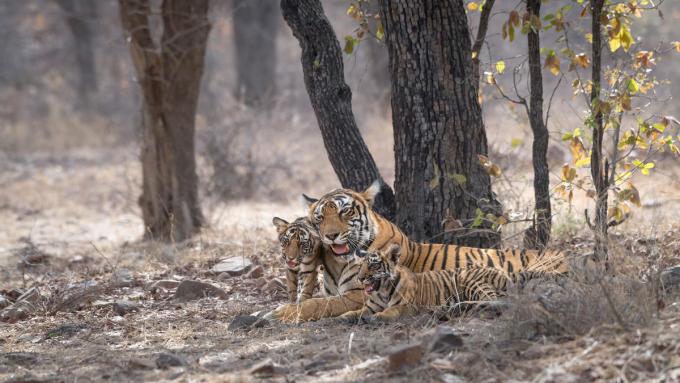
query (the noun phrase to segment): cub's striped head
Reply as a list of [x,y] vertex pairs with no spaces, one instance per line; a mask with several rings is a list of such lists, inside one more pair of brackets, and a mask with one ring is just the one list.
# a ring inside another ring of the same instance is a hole
[[321,239],[325,245],[329,246],[334,254],[338,256],[352,256],[356,250],[366,248],[373,239],[371,224],[369,213],[374,197],[380,192],[380,181],[376,180],[365,192],[358,192],[348,189],[336,189],[326,194],[317,200],[302,194],[310,205],[309,220],[317,229]]
[[362,258],[361,265],[357,278],[363,284],[365,293],[370,294],[375,291],[379,291],[380,287],[387,281],[396,277],[397,273],[397,267],[399,259],[401,253],[401,249],[399,245],[393,244],[387,250],[373,251],[368,252],[363,250],[359,250],[355,253],[358,257]]
[[290,223],[278,217],[274,217],[272,221],[278,232],[278,238],[281,245],[282,256],[289,269],[296,270],[302,260],[302,258],[315,252],[320,244],[317,233],[306,217],[301,217]]

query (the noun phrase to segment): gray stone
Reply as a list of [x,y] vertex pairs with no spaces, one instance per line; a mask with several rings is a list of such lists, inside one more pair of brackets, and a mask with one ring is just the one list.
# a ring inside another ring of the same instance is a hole
[[191,280],[185,280],[180,283],[175,293],[175,299],[179,301],[187,301],[199,299],[206,297],[216,297],[221,299],[225,299],[229,296],[226,292],[219,288],[208,283]]
[[250,270],[253,265],[251,260],[249,258],[236,256],[223,259],[218,263],[214,265],[211,269],[214,273],[226,273],[232,276],[242,275],[243,274]]
[[434,332],[429,343],[429,350],[432,352],[448,353],[447,352],[461,348],[464,343],[462,338],[454,332],[454,330],[446,326],[438,326]]
[[147,285],[146,289],[150,291],[155,291],[159,289],[160,288],[168,290],[173,289],[178,287],[180,283],[180,281],[172,280],[160,280],[151,283]]
[[266,359],[252,366],[249,371],[252,375],[263,376],[269,376],[282,374],[286,374],[286,369],[273,363],[272,359]]
[[127,300],[120,300],[115,302],[112,306],[113,311],[118,315],[123,316],[127,314],[132,312],[139,311],[139,308],[137,304],[131,301]]
[[241,315],[234,318],[228,326],[228,330],[235,331],[235,330],[253,328],[260,328],[265,326],[269,324],[268,320],[251,315]]
[[680,292],[680,266],[673,266],[675,267],[670,267],[661,272],[660,277],[660,281],[663,291],[667,293]]
[[5,297],[1,295],[0,296],[0,309],[4,309],[4,308],[9,306],[11,305],[11,301]]
[[171,367],[175,367],[182,366],[186,365],[186,361],[182,358],[176,355],[168,353],[160,353],[157,357],[155,363],[156,367],[160,369],[167,369]]
[[66,325],[59,326],[50,330],[44,335],[44,339],[50,339],[63,336],[70,337],[85,329],[87,327],[82,324],[64,324]]

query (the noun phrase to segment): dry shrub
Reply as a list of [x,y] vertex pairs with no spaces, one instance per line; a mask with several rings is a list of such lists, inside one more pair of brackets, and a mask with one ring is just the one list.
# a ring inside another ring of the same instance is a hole
[[659,298],[657,282],[644,280],[639,277],[640,273],[615,267],[613,273],[604,273],[592,265],[585,265],[579,261],[575,261],[570,275],[550,280],[532,280],[521,289],[512,289],[508,295],[509,308],[503,315],[505,326],[502,326],[508,337],[515,339],[535,339],[542,336],[573,337],[583,335],[600,326],[615,325],[627,330],[647,325],[657,315]]

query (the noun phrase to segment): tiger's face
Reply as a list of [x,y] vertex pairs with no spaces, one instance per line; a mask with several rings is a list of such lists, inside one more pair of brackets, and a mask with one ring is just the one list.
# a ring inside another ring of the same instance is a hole
[[274,217],[273,221],[278,233],[278,237],[281,247],[282,257],[288,268],[292,270],[298,270],[299,265],[304,257],[309,256],[315,253],[320,245],[316,231],[309,223],[306,217],[301,217],[290,223],[278,217]]
[[380,185],[377,181],[365,191],[360,193],[347,189],[338,189],[331,191],[318,200],[305,196],[310,205],[309,220],[317,229],[322,242],[329,247],[336,256],[350,257],[359,249],[366,248],[374,238],[369,213],[373,199],[380,189]]
[[397,266],[400,254],[400,249],[399,245],[391,245],[386,251],[368,252],[361,250],[357,251],[356,255],[362,259],[360,269],[357,275],[358,280],[363,284],[364,292],[368,294],[379,291],[381,287],[389,280],[395,278],[397,274]]

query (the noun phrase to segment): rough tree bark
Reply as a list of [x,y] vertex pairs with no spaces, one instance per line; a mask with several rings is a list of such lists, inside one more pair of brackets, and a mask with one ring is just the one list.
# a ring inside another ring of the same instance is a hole
[[[364,190],[375,180],[382,179],[375,163],[357,127],[352,110],[351,102],[352,94],[344,78],[342,54],[340,45],[319,0],[281,0],[281,7],[284,18],[299,42],[302,50],[301,58],[305,83],[322,135],[329,159],[343,187],[358,190]],[[382,190],[374,202],[374,209],[388,219],[392,219],[394,214],[394,196],[391,188],[382,181]]]
[[246,105],[265,108],[269,107],[275,95],[276,71],[277,58],[276,49],[276,38],[280,23],[280,12],[277,2],[272,0],[233,0],[233,12],[232,17],[234,45],[236,52],[236,62],[237,84],[234,92],[237,99],[242,100]]
[[[369,62],[370,73],[375,87],[373,94],[375,94],[377,103],[381,111],[388,111],[391,96],[390,91],[390,80],[388,56],[387,49],[384,43],[373,37],[368,37],[365,41],[367,50],[367,54]],[[380,7],[377,1],[369,1],[366,5],[368,11],[371,15],[375,15],[379,14]],[[377,31],[379,20],[369,16],[368,21],[370,31]]]
[[94,33],[91,26],[95,21],[97,14],[97,2],[90,0],[56,0],[57,3],[63,11],[65,19],[73,37],[76,56],[76,62],[79,74],[78,84],[77,89],[79,102],[81,109],[87,109],[91,94],[97,90],[97,80],[94,47]]
[[478,155],[487,155],[487,142],[480,106],[478,102],[471,58],[471,44],[463,0],[381,0],[381,16],[385,27],[392,84],[392,104],[395,144],[397,223],[414,240],[462,244],[479,247],[497,247],[500,241],[499,233],[479,227],[472,230],[459,230],[455,232],[445,230],[446,223],[456,219],[469,223],[477,214],[476,209],[493,214],[500,214],[500,208],[491,190],[490,177],[479,163]]
[[595,241],[594,250],[595,258],[600,261],[604,261],[607,267],[608,244],[607,239],[608,226],[607,217],[608,193],[608,165],[606,160],[603,165],[603,150],[604,124],[602,111],[597,107],[600,98],[601,84],[602,38],[601,15],[605,0],[592,0],[590,5],[592,18],[592,66],[591,79],[592,83],[591,102],[591,108],[593,112],[593,141],[591,153],[591,173],[597,196],[594,229],[594,237]]
[[[531,29],[527,35],[528,41],[528,54],[530,82],[530,96],[529,105],[527,110],[531,127],[533,134],[532,159],[534,174],[534,191],[535,205],[534,226],[525,232],[524,243],[526,248],[544,249],[550,239],[551,223],[551,206],[549,184],[549,169],[546,156],[549,140],[549,133],[543,118],[543,93],[542,70],[540,51],[540,38],[539,31]],[[527,0],[527,12],[534,17],[540,18],[541,0]]]
[[143,96],[141,126],[143,137],[141,158],[143,174],[143,192],[139,200],[145,226],[145,237],[151,239],[181,241],[196,233],[204,222],[198,199],[194,136],[195,130],[195,117],[206,46],[210,25],[207,18],[208,0],[197,0],[189,2],[180,0],[164,0],[161,7],[161,14],[163,30],[160,44],[156,44],[151,33],[149,22],[150,9],[149,0],[119,0],[122,24],[129,37],[131,54]]

